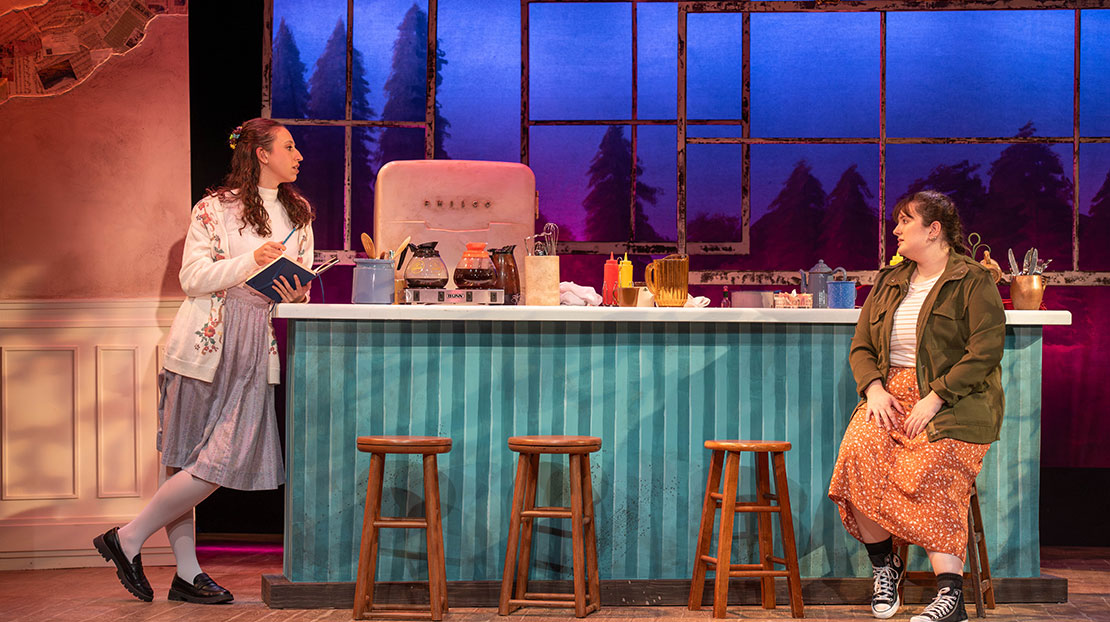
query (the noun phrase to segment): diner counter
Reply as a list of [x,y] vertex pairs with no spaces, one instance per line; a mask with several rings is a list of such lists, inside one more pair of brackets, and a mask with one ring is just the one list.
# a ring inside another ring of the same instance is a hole
[[[358,320],[458,320],[590,322],[737,322],[827,324],[856,324],[860,309],[721,308],[717,307],[689,308],[544,306],[426,305],[322,304],[281,304],[276,307],[275,317],[297,319]],[[1067,325],[1071,323],[1071,314],[1067,311],[1009,311],[1005,312],[1007,325]]]
[[[786,440],[793,444],[786,461],[802,577],[871,577],[863,547],[845,532],[827,489],[837,449],[858,398],[847,357],[859,310],[712,308],[696,309],[278,304],[275,315],[289,320],[286,386],[286,507],[283,579],[293,585],[349,583],[355,576],[369,458],[356,450],[355,437],[374,434],[448,436],[454,448],[439,459],[448,581],[499,581],[505,556],[515,454],[505,446],[510,435],[573,434],[600,436],[604,445],[592,460],[601,580],[689,580],[709,457],[702,443],[709,439]],[[987,454],[978,482],[994,577],[1039,577],[1039,476],[1042,326],[1071,323],[1067,311],[1008,311],[1002,377],[1007,403],[1001,438]],[[382,535],[378,573],[379,581],[406,581],[425,576],[422,535],[415,530],[385,530]],[[420,462],[397,456],[387,460],[383,515],[422,514]],[[534,579],[568,578],[571,546],[561,522],[541,522],[533,551]],[[567,503],[566,464],[557,461],[540,467],[546,506]],[[738,560],[758,558],[751,516],[740,516],[736,527]],[[742,490],[751,482],[753,464],[742,463]],[[919,550],[912,565],[928,567]]]

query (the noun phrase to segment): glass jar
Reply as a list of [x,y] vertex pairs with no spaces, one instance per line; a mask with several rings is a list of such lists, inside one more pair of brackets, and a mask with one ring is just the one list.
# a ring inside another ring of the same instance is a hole
[[514,256],[515,245],[510,245],[499,249],[491,249],[492,260],[497,273],[497,278],[493,287],[504,290],[504,305],[517,305],[520,301],[520,285],[518,269]]
[[423,288],[430,289],[444,288],[448,281],[447,267],[436,248],[437,240],[417,245],[410,244],[409,249],[414,254],[408,262],[404,275],[407,287],[415,289]]
[[466,243],[466,250],[456,267],[453,274],[456,287],[460,289],[488,289],[493,287],[497,279],[497,273],[488,252],[485,250],[486,244],[479,242]]

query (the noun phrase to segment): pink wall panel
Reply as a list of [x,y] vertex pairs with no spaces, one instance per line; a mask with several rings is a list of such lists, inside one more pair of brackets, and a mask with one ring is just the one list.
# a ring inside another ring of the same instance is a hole
[[181,296],[177,275],[190,201],[188,46],[187,16],[158,16],[149,23],[145,39],[127,54],[113,56],[83,83],[64,94],[50,97],[12,98],[0,106],[0,251],[0,299],[148,298]]

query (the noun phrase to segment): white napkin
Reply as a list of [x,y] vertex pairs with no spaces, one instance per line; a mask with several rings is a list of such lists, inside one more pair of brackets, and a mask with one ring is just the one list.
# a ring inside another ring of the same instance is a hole
[[710,298],[702,296],[694,297],[688,294],[688,297],[684,307],[688,307],[701,308],[707,307],[710,303]]
[[582,286],[572,282],[560,282],[560,304],[570,306],[599,306],[603,301],[602,297],[598,295],[595,289],[589,286]]

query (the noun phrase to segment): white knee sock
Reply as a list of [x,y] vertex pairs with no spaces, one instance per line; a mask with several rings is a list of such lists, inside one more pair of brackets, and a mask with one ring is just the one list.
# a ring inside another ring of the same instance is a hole
[[163,483],[154,496],[134,520],[120,528],[118,533],[121,547],[127,559],[131,559],[139,553],[143,544],[157,530],[178,520],[187,512],[191,513],[192,509],[220,486],[195,477],[185,471],[179,471]]
[[165,526],[166,532],[177,563],[177,575],[190,584],[198,573],[202,573],[196,554],[194,524],[194,510],[190,509],[180,517],[169,523]]

